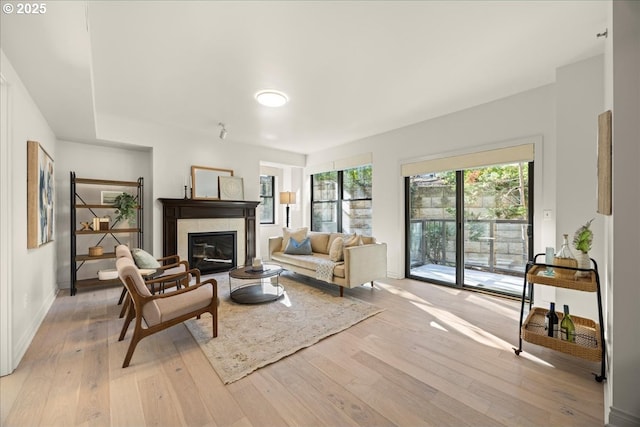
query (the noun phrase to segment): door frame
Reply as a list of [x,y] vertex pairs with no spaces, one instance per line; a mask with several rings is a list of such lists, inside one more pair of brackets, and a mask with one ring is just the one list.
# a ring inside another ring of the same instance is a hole
[[12,187],[9,182],[12,176],[11,147],[9,139],[11,132],[11,101],[10,86],[7,80],[0,73],[0,121],[1,125],[0,140],[0,233],[3,237],[0,241],[0,376],[8,375],[13,372],[14,368],[12,334],[12,308],[11,304],[12,294],[11,290],[12,264],[12,257],[11,250],[13,243],[11,202],[12,198]]
[[[474,286],[464,285],[464,236],[463,232],[464,222],[464,170],[456,170],[456,216],[455,220],[456,228],[456,278],[455,283],[447,282],[435,279],[426,279],[416,276],[411,276],[411,257],[410,253],[411,247],[411,232],[410,203],[411,199],[410,190],[410,176],[404,177],[405,197],[405,277],[413,279],[460,289],[475,289]],[[527,228],[526,232],[527,244],[527,252],[526,256],[528,260],[533,259],[534,247],[534,229],[533,225],[534,217],[534,169],[535,161],[529,161],[527,171],[527,184],[528,195],[527,218]],[[502,292],[489,290],[493,293],[498,294],[502,294]],[[532,290],[529,296],[532,299]],[[486,165],[487,168],[492,165]]]

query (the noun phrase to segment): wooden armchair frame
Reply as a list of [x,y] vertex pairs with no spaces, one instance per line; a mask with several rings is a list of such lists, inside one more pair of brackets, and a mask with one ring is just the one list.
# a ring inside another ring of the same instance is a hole
[[[135,326],[129,347],[122,366],[125,369],[129,364],[136,346],[143,338],[202,314],[208,312],[212,315],[213,329],[213,338],[217,337],[218,332],[218,310],[217,283],[216,279],[209,279],[203,282],[200,281],[200,271],[196,268],[180,274],[187,277],[191,275],[195,277],[195,283],[183,288],[161,294],[153,294],[143,295],[134,281],[139,279],[140,283],[145,283],[133,261],[118,261],[118,272],[120,277],[127,289],[132,301],[129,305],[123,326],[118,341],[124,340],[129,324],[135,318]],[[212,296],[210,302],[206,305],[165,321],[149,326],[143,315],[145,306],[158,300],[175,298],[180,295],[195,291],[209,284],[212,288]],[[126,268],[130,265],[134,268]],[[137,278],[131,277],[135,274]]]
[[[150,278],[144,277],[146,281],[151,288],[151,292],[155,294],[155,289],[156,283],[159,287],[161,292],[165,292],[165,283],[175,282],[175,286],[179,289],[181,286],[185,286],[184,280],[175,280],[185,276],[182,274],[190,269],[188,261],[180,259],[178,254],[155,259],[162,265],[157,269],[155,274]],[[124,285],[118,301],[118,305],[124,303],[119,316],[121,319],[126,312],[129,300],[126,287]],[[127,245],[122,245],[122,248],[116,247],[116,258],[125,257],[135,261]],[[182,272],[177,270],[182,265]],[[189,278],[186,279],[188,284]]]

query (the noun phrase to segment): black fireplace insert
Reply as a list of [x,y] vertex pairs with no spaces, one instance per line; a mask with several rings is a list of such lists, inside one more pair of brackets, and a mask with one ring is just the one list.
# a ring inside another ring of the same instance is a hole
[[202,274],[210,274],[220,272],[228,271],[236,267],[236,231],[225,231],[223,232],[201,232],[188,234],[188,252],[189,264],[191,268],[198,268]]

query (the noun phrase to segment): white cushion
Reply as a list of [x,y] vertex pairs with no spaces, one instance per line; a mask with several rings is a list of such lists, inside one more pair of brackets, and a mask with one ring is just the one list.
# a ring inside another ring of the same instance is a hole
[[118,277],[118,273],[116,269],[109,269],[105,270],[99,270],[98,273],[98,279],[101,280],[106,280],[117,279]]
[[334,239],[329,251],[329,256],[330,260],[334,262],[338,262],[343,260],[343,251],[344,241],[342,237],[337,237],[339,238]]
[[344,238],[344,247],[360,246],[363,244],[362,239],[360,236],[355,233],[354,234]]
[[329,249],[328,244],[329,237],[329,233],[321,232],[315,232],[311,231],[308,235],[310,236],[311,242],[312,252],[317,253],[328,254]]

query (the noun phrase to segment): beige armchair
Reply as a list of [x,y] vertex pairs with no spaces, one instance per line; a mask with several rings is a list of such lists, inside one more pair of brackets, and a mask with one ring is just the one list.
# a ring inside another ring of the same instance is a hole
[[[153,280],[147,280],[147,283],[151,285],[153,294],[155,291],[155,284],[159,284],[162,292],[165,288],[165,283],[175,282],[172,278],[163,281],[158,279],[164,278],[185,272],[190,268],[187,260],[181,260],[179,255],[172,255],[155,259],[161,265],[153,276]],[[116,247],[115,250],[116,259],[126,257],[135,261],[133,256],[129,247],[121,244]],[[179,287],[185,284],[176,282],[174,286]],[[119,301],[120,305],[124,296],[124,289]]]
[[123,369],[128,366],[134,351],[139,341],[148,336],[165,329],[207,312],[211,313],[213,324],[213,337],[217,337],[218,321],[217,309],[218,305],[217,288],[217,283],[215,279],[209,279],[203,282],[200,281],[200,272],[196,269],[189,270],[183,274],[195,276],[195,282],[184,288],[161,294],[152,295],[134,261],[126,257],[121,257],[116,262],[117,271],[120,278],[127,290],[131,299],[120,336],[119,341],[123,341],[130,323],[135,317],[135,326],[129,347],[123,363]]
[[[150,288],[153,295],[156,291],[156,284],[161,292],[164,292],[169,282],[177,288],[188,285],[191,276],[185,276],[183,273],[189,270],[189,263],[185,260],[180,260],[178,254],[156,259],[162,266],[157,269],[155,273],[149,276],[144,276],[145,281]],[[116,259],[125,257],[130,259],[136,263],[128,246],[121,244],[115,248]],[[119,317],[122,318],[126,311],[130,300],[125,286],[122,291],[117,305],[123,304]]]

